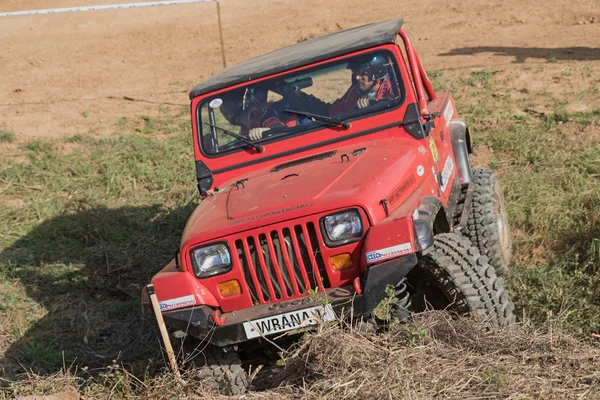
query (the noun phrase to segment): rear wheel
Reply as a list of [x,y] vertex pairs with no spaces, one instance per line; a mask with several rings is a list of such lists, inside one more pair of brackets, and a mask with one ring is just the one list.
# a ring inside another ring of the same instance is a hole
[[511,240],[505,203],[499,179],[493,170],[487,169],[474,169],[473,174],[473,200],[465,233],[478,248],[481,254],[489,257],[489,262],[496,270],[498,275],[502,275],[507,271],[511,254]]
[[452,233],[435,236],[434,245],[422,253],[419,264],[407,276],[411,294],[411,310],[415,312],[423,311],[427,309],[446,309],[459,314],[473,314],[479,321],[487,321],[494,325],[505,326],[513,324],[515,320],[513,312],[514,306],[503,286],[502,278],[497,277],[495,269],[488,263],[487,257],[481,255],[478,250],[468,239]]

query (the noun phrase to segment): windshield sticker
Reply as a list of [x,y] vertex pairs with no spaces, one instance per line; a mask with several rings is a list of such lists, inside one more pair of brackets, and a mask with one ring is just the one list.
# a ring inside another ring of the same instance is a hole
[[412,253],[412,243],[405,243],[399,245],[386,248],[366,253],[366,259],[367,263],[371,263],[379,261]]
[[413,176],[415,175],[410,175],[399,187],[395,189],[389,197],[388,202],[391,206],[416,182],[416,178]]
[[235,221],[231,221],[229,225],[232,226],[251,221],[258,220],[276,215],[278,215],[312,206],[314,202],[309,202],[311,203],[306,203],[293,206],[271,211],[256,215],[240,219]]
[[444,118],[446,122],[446,126],[450,125],[451,119],[454,113],[451,102],[449,101],[447,104],[447,105],[444,112]]
[[159,307],[161,312],[170,310],[172,309],[195,305],[196,304],[196,300],[194,295],[190,295],[182,297],[159,302]]
[[439,158],[439,156],[435,142],[432,135],[431,137],[430,135],[429,144],[429,145],[434,162],[435,163],[437,163]]
[[214,108],[212,109],[220,107],[223,103],[223,100],[220,98],[215,98],[209,103],[209,107]]
[[442,192],[445,192],[448,183],[450,179],[451,174],[453,171],[454,164],[450,156],[448,156],[444,168],[442,172],[441,181],[442,186],[441,187]]

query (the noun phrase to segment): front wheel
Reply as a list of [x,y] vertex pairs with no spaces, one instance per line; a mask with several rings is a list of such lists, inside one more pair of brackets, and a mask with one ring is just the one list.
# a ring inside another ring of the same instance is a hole
[[409,274],[407,278],[411,294],[411,311],[418,312],[428,309],[444,309],[460,314],[471,314],[481,321],[486,321],[496,326],[507,326],[515,323],[514,306],[503,286],[502,278],[497,277],[495,269],[488,263],[487,257],[481,255],[478,250],[468,239],[452,233],[448,233],[435,236],[434,245],[423,252],[420,256],[419,263]]
[[186,368],[194,372],[200,381],[216,393],[228,395],[239,395],[244,393],[248,384],[248,375],[246,370],[242,366],[242,362],[238,354],[233,350],[226,352],[221,348],[204,343],[193,337],[187,335],[173,340],[173,345],[176,350],[176,354],[181,364]]

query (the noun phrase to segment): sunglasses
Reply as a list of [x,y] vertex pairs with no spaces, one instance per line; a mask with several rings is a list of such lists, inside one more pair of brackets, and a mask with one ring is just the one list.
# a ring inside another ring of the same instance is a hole
[[358,76],[363,77],[363,76],[367,77],[371,77],[372,75],[372,73],[367,70],[359,69],[361,70],[356,70],[352,71],[352,72],[354,76]]

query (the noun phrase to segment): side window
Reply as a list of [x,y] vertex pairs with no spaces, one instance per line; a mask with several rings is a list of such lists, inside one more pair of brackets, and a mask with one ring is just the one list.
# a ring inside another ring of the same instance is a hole
[[282,95],[270,90],[269,89],[267,96],[267,102],[268,104],[272,104],[280,101],[284,98],[283,97]]
[[395,68],[393,60],[388,57],[388,75],[392,84],[394,96],[398,96],[403,97],[401,92],[400,94],[400,91],[403,85],[400,85],[399,79],[396,72],[397,68]]

